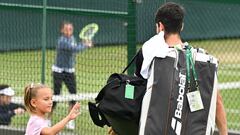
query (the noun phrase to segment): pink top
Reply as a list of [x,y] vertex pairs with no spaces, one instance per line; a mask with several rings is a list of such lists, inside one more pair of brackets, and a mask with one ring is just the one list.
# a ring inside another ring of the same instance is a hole
[[35,115],[31,115],[31,116],[28,122],[26,130],[26,134],[24,135],[39,135],[41,134],[41,130],[46,127],[48,127],[48,123],[47,120],[44,119],[40,117]]

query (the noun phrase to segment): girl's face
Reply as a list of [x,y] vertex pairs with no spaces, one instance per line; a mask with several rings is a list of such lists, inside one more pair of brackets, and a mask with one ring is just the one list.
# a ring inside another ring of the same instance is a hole
[[36,111],[36,113],[44,115],[45,114],[51,112],[52,108],[53,101],[52,100],[52,96],[53,96],[52,92],[50,88],[41,88],[43,89],[39,89],[37,92],[36,98],[32,99],[31,104],[35,107]]
[[73,33],[73,25],[71,24],[64,24],[64,25],[61,31],[62,32],[64,36],[69,37],[71,37]]

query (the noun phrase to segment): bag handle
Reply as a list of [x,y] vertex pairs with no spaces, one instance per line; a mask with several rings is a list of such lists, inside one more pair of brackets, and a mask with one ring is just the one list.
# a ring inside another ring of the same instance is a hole
[[95,125],[102,127],[105,125],[110,126],[110,125],[106,118],[105,117],[101,112],[98,107],[97,107],[95,103],[88,102],[88,105],[91,118]]
[[[122,73],[126,73],[125,72],[131,65],[134,61],[138,55],[140,53],[135,54],[135,55],[131,60],[130,62],[125,68],[122,72]],[[139,52],[139,51],[138,50],[138,52]]]
[[112,80],[113,81],[107,83],[100,91],[96,98],[95,99],[96,103],[100,103],[98,102],[102,100],[104,95],[105,95],[105,90],[106,92],[107,87],[111,87],[115,86],[115,88],[117,84],[118,86],[120,81],[119,79],[116,79]]

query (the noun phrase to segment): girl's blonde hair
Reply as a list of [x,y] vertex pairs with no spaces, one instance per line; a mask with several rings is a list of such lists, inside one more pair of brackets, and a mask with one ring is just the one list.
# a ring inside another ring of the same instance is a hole
[[36,110],[34,106],[32,106],[31,101],[31,100],[37,96],[37,93],[39,89],[45,88],[49,88],[48,86],[41,84],[32,84],[34,83],[27,85],[24,90],[24,104],[26,108],[29,112],[34,113]]

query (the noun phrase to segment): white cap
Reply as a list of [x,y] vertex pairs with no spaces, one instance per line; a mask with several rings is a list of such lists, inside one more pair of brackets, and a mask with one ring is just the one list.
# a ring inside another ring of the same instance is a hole
[[8,96],[13,96],[15,94],[14,90],[10,87],[6,88],[0,90],[0,94],[2,94]]

